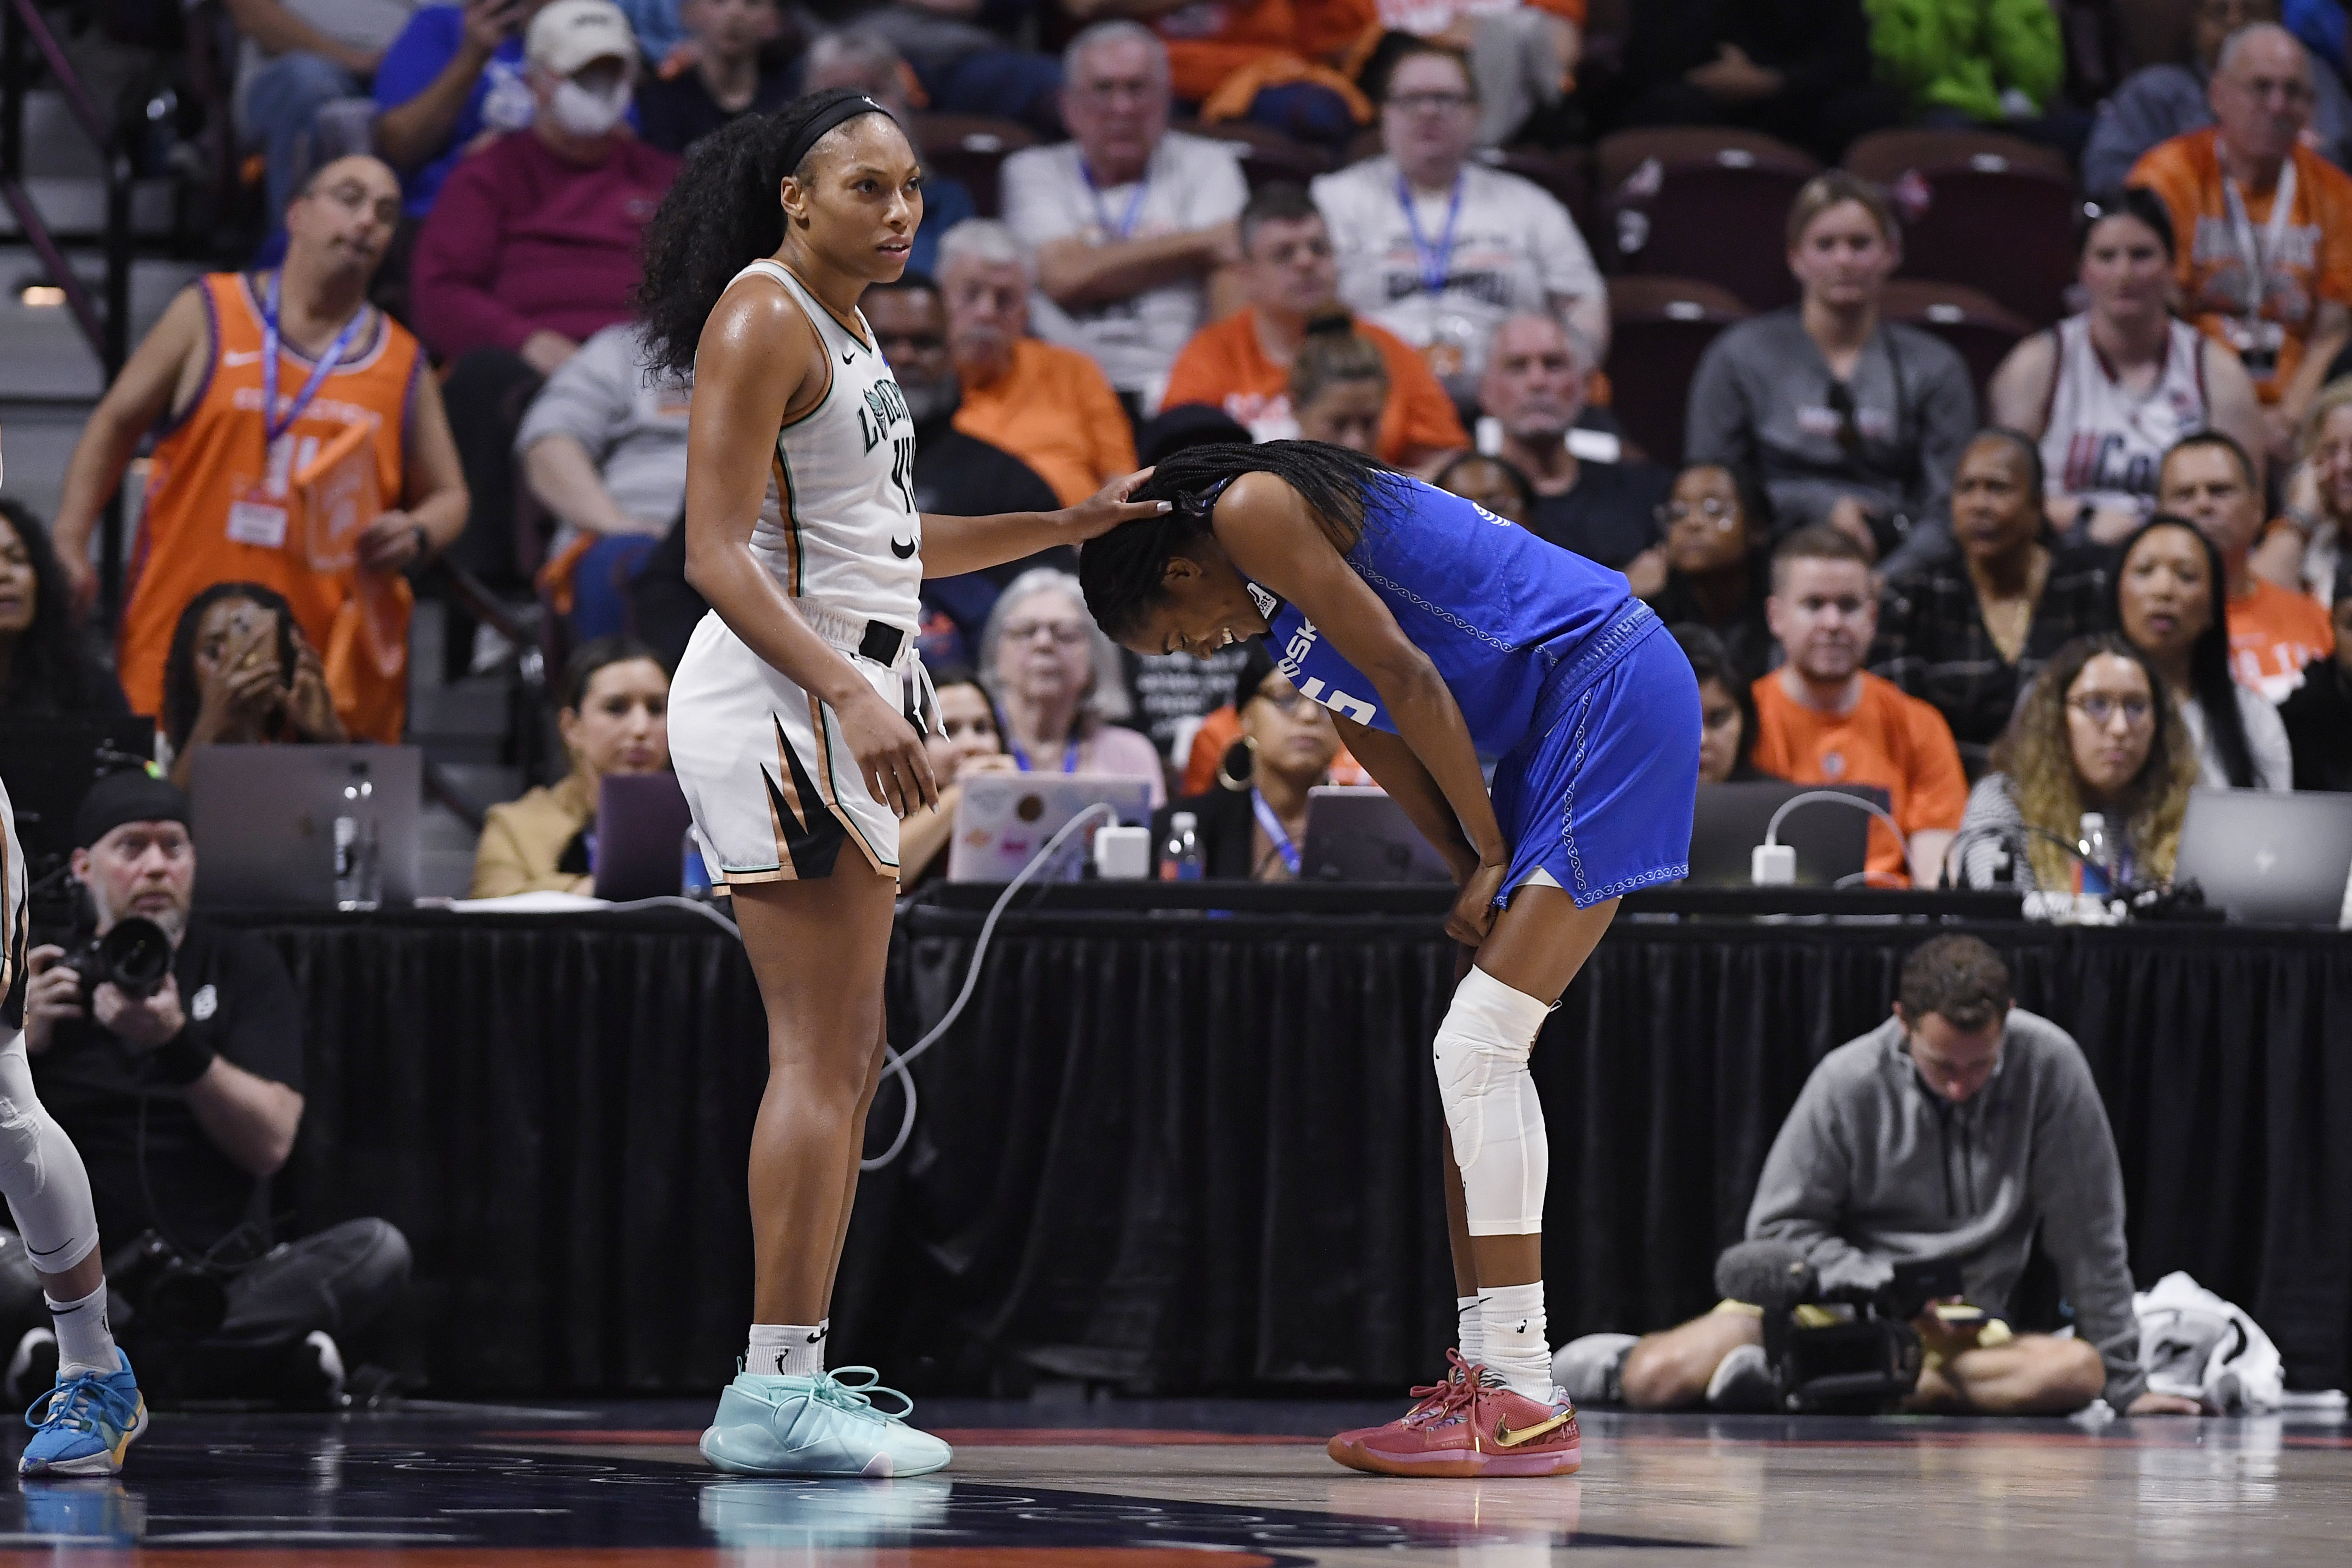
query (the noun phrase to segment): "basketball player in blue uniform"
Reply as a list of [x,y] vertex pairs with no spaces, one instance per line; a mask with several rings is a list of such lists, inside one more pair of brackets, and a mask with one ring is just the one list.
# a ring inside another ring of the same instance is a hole
[[[1690,665],[1621,574],[1553,545],[1473,504],[1328,444],[1276,442],[1195,447],[1162,461],[1135,497],[1170,500],[1171,513],[1117,525],[1083,549],[1080,572],[1090,611],[1108,636],[1139,654],[1209,653],[1246,637],[1265,637],[1285,676],[1334,714],[1349,747],[1453,866],[1460,889],[1445,929],[1475,953],[1434,1040],[1434,1061],[1459,1183],[1449,1194],[1462,1337],[1447,1374],[1400,1421],[1333,1437],[1332,1457],[1363,1471],[1423,1476],[1555,1475],[1576,1470],[1581,1456],[1573,1406],[1552,1384],[1541,1279],[1540,1235],[1549,1147],[1528,1059],[1540,1024],[1604,933],[1622,893],[1686,876],[1701,723]],[[1500,757],[1489,796],[1480,753]]]

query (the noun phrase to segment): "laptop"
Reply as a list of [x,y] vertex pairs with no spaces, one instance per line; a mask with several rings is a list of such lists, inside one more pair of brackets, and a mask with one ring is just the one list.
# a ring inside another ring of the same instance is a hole
[[[1151,785],[1147,780],[1103,775],[994,773],[975,775],[962,782],[948,868],[950,882],[1008,882],[1022,870],[1060,829],[1088,806],[1109,804],[1122,825],[1150,826]],[[1057,880],[1076,880],[1087,860],[1092,831],[1089,827],[1066,845],[1060,867],[1048,873]]]
[[616,902],[679,895],[683,878],[683,840],[692,818],[677,776],[667,770],[654,773],[605,776],[601,782],[594,837],[593,891],[597,898]]
[[[1804,785],[1771,781],[1701,784],[1697,791],[1686,887],[1746,887],[1753,885],[1752,850],[1764,842],[1772,816],[1783,804],[1801,794],[1826,790],[1887,807],[1888,792],[1871,786]],[[1865,869],[1871,816],[1828,801],[1796,807],[1782,821],[1775,840],[1795,849],[1799,886],[1832,887]]]
[[1452,882],[1452,872],[1444,859],[1386,793],[1376,787],[1324,785],[1309,790],[1305,840],[1301,854],[1300,879],[1372,883]]
[[2333,927],[2341,922],[2348,881],[2352,881],[2352,794],[2308,792],[2288,794],[2197,788],[2190,793],[2173,878],[2177,887],[2193,880],[2201,887],[2208,906],[2222,908],[2232,921]]
[[357,776],[368,779],[377,824],[382,908],[405,908],[414,903],[418,882],[422,752],[410,746],[270,744],[197,747],[191,754],[192,832],[199,859],[194,904],[203,910],[334,909],[333,820],[344,812],[344,789]]

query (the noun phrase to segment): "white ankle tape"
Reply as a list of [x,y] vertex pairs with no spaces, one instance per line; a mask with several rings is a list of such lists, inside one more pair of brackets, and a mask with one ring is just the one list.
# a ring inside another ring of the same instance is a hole
[[1461,984],[1433,1043],[1433,1061],[1458,1168],[1462,1172],[1470,1235],[1517,1235],[1539,1231],[1548,1170],[1548,1145],[1541,1109],[1528,1065],[1533,1043],[1549,1007],[1474,967]]

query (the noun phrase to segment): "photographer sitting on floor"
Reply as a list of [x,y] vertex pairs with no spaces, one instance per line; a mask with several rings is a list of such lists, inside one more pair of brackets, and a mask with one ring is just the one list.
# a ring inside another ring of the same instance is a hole
[[[341,1408],[349,1398],[339,1341],[361,1334],[398,1301],[409,1279],[409,1245],[383,1219],[352,1219],[299,1240],[270,1245],[268,1183],[291,1152],[302,1113],[303,1049],[297,994],[282,959],[258,936],[189,920],[196,865],[187,795],[169,783],[128,771],[95,783],[77,814],[72,870],[96,918],[73,946],[39,945],[29,952],[24,1027],[39,1096],[84,1155],[109,1260],[111,1323],[154,1388],[185,1396],[231,1394],[313,1407]],[[0,1245],[0,1327],[16,1344],[6,1373],[9,1396],[47,1386],[57,1358],[31,1260],[21,1245]],[[140,977],[133,963],[109,965],[101,940],[134,921],[153,922],[172,949],[168,969]]]
[[[2147,1392],[2126,1247],[2121,1175],[2105,1110],[2079,1047],[2053,1023],[2012,1005],[2009,972],[1990,947],[1972,936],[1931,939],[1906,958],[1890,1020],[1826,1056],[1811,1074],[1769,1153],[1748,1218],[1746,1252],[1780,1242],[1817,1284],[1811,1300],[1881,1294],[1907,1268],[1941,1264],[1962,1286],[1959,1300],[1908,1307],[1920,1346],[1916,1384],[1902,1406],[1915,1412],[2067,1415],[2100,1397],[2127,1415],[2197,1414],[2196,1402]],[[1707,1315],[1661,1334],[1587,1336],[1562,1350],[1555,1373],[1580,1405],[1622,1401],[1638,1409],[1779,1410],[1786,1388],[1765,1348],[1765,1321],[1757,1304],[1727,1299]],[[2004,1321],[2038,1231],[2074,1310],[2077,1338],[2013,1332]],[[1808,1305],[1795,1312],[1799,1329],[1820,1326],[1826,1315]]]

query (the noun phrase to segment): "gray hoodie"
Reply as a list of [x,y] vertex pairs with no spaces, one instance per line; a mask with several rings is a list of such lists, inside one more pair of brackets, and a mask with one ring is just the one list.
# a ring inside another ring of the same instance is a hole
[[1958,1259],[1968,1300],[1997,1315],[2006,1313],[2040,1225],[2043,1248],[2056,1263],[2079,1335],[2098,1349],[2107,1368],[2106,1400],[2120,1413],[2145,1387],[2124,1228],[2125,1199],[2111,1131],[2086,1062],[2073,1037],[2047,1019],[2018,1007],[2010,1013],[1999,1068],[1988,1085],[1964,1104],[1953,1106],[1925,1085],[1910,1058],[1896,1018],[1831,1052],[1811,1073],[1769,1153],[1747,1221],[1748,1238],[1786,1241],[1804,1250],[1825,1287],[1877,1288],[1898,1261]]

